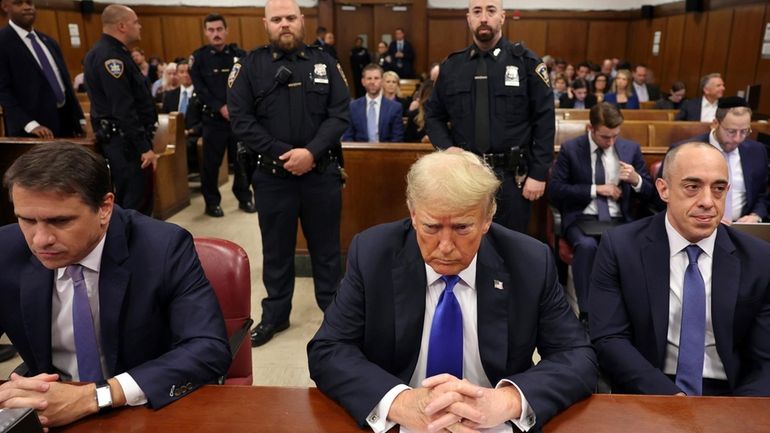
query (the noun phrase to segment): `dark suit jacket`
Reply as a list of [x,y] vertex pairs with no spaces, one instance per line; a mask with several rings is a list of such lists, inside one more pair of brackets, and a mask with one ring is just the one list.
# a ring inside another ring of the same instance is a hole
[[80,121],[84,116],[73,90],[71,79],[58,44],[48,36],[35,30],[39,40],[50,52],[58,69],[65,88],[65,104],[61,109],[57,108],[55,95],[40,66],[25,44],[10,25],[6,25],[0,32],[0,104],[3,108],[6,127],[6,136],[29,136],[23,129],[27,124],[34,120],[53,131],[56,137],[71,137],[82,132]]
[[639,109],[640,105],[637,95],[633,94],[629,97],[626,103],[625,107],[621,107],[617,101],[617,94],[613,92],[609,92],[604,94],[604,102],[609,103],[613,105],[619,109]]
[[415,78],[414,64],[415,52],[410,42],[406,38],[403,42],[403,57],[399,59],[395,57],[397,51],[397,42],[395,39],[390,43],[387,54],[391,55],[391,68],[398,74],[400,78]]
[[701,122],[701,111],[702,97],[695,98],[689,99],[683,101],[679,112],[675,115],[675,120],[694,121]]
[[[561,211],[563,220],[563,228],[568,228],[580,216],[591,201],[590,191],[593,183],[590,143],[587,134],[570,140],[562,144],[548,187],[549,199]],[[622,193],[619,204],[624,218],[630,222],[633,218],[631,206],[633,199],[638,199],[644,204],[651,198],[654,192],[652,181],[641,152],[639,144],[625,139],[618,138],[614,147],[620,161],[633,165],[636,171],[643,178],[641,191],[637,194],[628,182],[619,182]]]
[[[601,367],[612,383],[614,391],[619,393],[674,394],[681,391],[662,371],[666,354],[669,311],[670,254],[667,235],[664,224],[665,211],[653,216],[610,230],[603,235],[595,261],[590,292],[590,333],[598,354]],[[711,310],[717,351],[724,366],[733,395],[770,396],[770,333],[770,268],[767,264],[770,256],[770,244],[720,224],[717,229],[712,270]]]
[[[408,383],[415,369],[420,350],[425,308],[426,280],[425,267],[410,220],[406,219],[368,229],[355,237],[349,249],[347,271],[334,301],[326,311],[322,326],[308,345],[309,370],[319,389],[338,402],[364,427],[367,415],[393,386]],[[542,425],[557,413],[592,392],[596,383],[595,355],[579,322],[567,303],[557,278],[551,253],[545,245],[529,237],[493,224],[481,243],[477,258],[477,290],[479,350],[484,371],[493,385],[505,377],[517,384],[536,413],[538,425]],[[533,368],[531,357],[536,347],[544,360]],[[494,280],[502,282],[503,289],[494,288]]]
[[[647,89],[647,93],[648,95],[649,101],[656,101],[661,98],[660,97],[660,91],[659,87],[653,84],[646,83],[645,85]],[[634,83],[629,84],[633,87]]]
[[[740,155],[747,201],[741,212],[741,216],[754,213],[763,218],[768,217],[768,206],[770,199],[767,192],[768,188],[768,158],[767,151],[763,144],[748,138],[737,147]],[[671,148],[690,142],[700,142],[709,143],[709,133],[671,144]],[[659,197],[656,202],[659,209],[665,209],[665,203]],[[660,171],[654,175],[659,178],[662,174],[664,166],[661,162]]]
[[[151,219],[131,210],[124,210],[115,205],[106,236],[99,278],[99,295],[101,326],[101,347],[106,360],[106,377],[128,372],[144,392],[151,407],[158,408],[176,400],[203,384],[214,382],[226,373],[230,363],[230,356],[223,317],[214,293],[202,270],[189,233],[177,226]],[[0,227],[0,270],[0,333],[6,333],[29,369],[28,376],[54,372],[51,353],[51,309],[54,271],[45,268],[30,251],[17,224]]]
[[[567,93],[564,93],[560,98],[559,108],[568,108],[572,109],[575,105],[576,99],[569,97]],[[589,109],[593,107],[597,103],[597,99],[595,95],[588,93],[584,101],[585,109]]]
[[[404,137],[404,126],[402,116],[402,108],[401,104],[383,97],[379,113],[378,129],[379,133],[379,142],[402,142]],[[350,104],[350,113],[351,121],[349,126],[342,138],[342,141],[346,141],[365,142],[369,141],[367,126],[367,103],[366,96],[353,100]]]

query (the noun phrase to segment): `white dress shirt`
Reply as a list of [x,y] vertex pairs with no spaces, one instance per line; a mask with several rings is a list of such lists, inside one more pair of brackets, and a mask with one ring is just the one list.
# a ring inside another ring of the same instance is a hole
[[[40,61],[32,45],[31,40],[26,36],[30,33],[33,33],[37,39],[53,70],[63,94],[66,92],[57,64],[45,43],[40,38],[38,34],[33,31],[29,32],[15,24],[13,21],[9,20],[8,23],[16,32],[37,62],[40,66]],[[23,127],[26,133],[31,134],[34,129],[40,126],[40,125],[37,121],[33,120]]]
[[[377,97],[373,98],[372,99],[368,93],[364,96],[366,101],[365,113],[367,120],[367,134],[368,132],[368,122],[369,108],[372,101],[374,101],[375,118],[376,132],[376,136],[373,142],[379,142],[379,126],[380,110],[382,102],[382,92],[380,92]],[[371,142],[371,136],[370,139]]]
[[[475,256],[470,265],[459,274],[460,280],[453,290],[462,311],[463,333],[463,378],[476,385],[488,388],[492,387],[483,369],[480,356],[478,342],[477,300],[475,285],[477,256]],[[386,419],[390,408],[397,395],[408,389],[421,387],[421,382],[426,378],[428,351],[431,327],[437,304],[445,285],[439,274],[426,264],[427,287],[424,320],[421,347],[416,366],[408,386],[398,385],[389,391],[367,417],[367,422],[375,433],[384,433],[396,424]],[[512,382],[504,379],[497,383],[496,387],[512,385],[518,390],[521,400],[521,415],[519,419],[511,420],[521,431],[528,431],[536,422],[536,417],[520,389]],[[505,423],[495,427],[480,430],[485,433],[510,433],[513,429]],[[401,427],[400,433],[411,433],[405,427]]]
[[[72,314],[74,287],[73,281],[65,272],[66,267],[56,269],[54,276],[54,290],[52,296],[51,340],[52,346],[52,363],[55,369],[59,371],[64,380],[79,381],[79,375],[76,355]],[[83,268],[83,275],[91,308],[102,370],[108,378],[111,373],[106,367],[106,363],[101,343],[100,311],[99,296],[99,275],[102,257],[106,236],[104,236],[92,251],[79,263]],[[115,377],[121,385],[128,404],[132,406],[145,404],[147,400],[145,395],[133,378],[127,373],[122,373]]]
[[648,93],[646,84],[639,85],[634,80],[633,83],[633,87],[639,101],[640,102],[645,102],[649,101],[649,95]]
[[[602,155],[602,161],[605,171],[605,184],[610,184],[619,185],[620,182],[618,178],[619,168],[619,158],[613,145],[604,151]],[[596,165],[596,160],[597,156],[596,151],[599,147],[592,138],[590,132],[588,135],[591,165],[591,179],[595,181]],[[596,200],[597,198],[596,185],[594,182],[591,186],[590,193],[592,199],[588,206],[584,209],[583,214],[590,215],[598,215]],[[611,217],[623,217],[619,203],[611,198],[607,197],[608,206]],[[639,193],[644,182],[640,174],[637,184],[631,186],[634,190]]]
[[[665,374],[676,375],[681,327],[683,287],[685,272],[689,262],[687,254],[684,249],[692,243],[682,237],[670,223],[668,213],[665,219],[665,226],[668,238],[670,255],[670,282],[669,311],[666,356],[663,370]],[[727,380],[723,364],[717,351],[713,329],[712,312],[712,274],[714,245],[717,231],[715,230],[710,236],[701,240],[696,244],[703,250],[698,259],[698,267],[704,280],[706,300],[706,333],[705,338],[703,376],[705,378]]]
[[726,203],[725,206],[730,208],[731,212],[730,217],[733,222],[742,216],[743,209],[747,202],[747,193],[742,169],[740,153],[737,146],[733,151],[728,153],[724,152],[715,135],[715,129],[709,135],[709,143],[725,155],[728,163],[730,188],[728,196],[731,198],[731,203]]
[[716,111],[718,107],[718,101],[711,103],[705,98],[707,97],[702,97],[701,108],[701,115],[700,122],[706,122],[711,123],[715,119],[716,115]]

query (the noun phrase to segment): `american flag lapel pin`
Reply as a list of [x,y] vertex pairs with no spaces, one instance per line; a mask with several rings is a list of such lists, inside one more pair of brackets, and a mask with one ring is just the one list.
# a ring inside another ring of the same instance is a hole
[[499,290],[503,290],[503,285],[502,281],[496,280],[494,280],[494,287]]

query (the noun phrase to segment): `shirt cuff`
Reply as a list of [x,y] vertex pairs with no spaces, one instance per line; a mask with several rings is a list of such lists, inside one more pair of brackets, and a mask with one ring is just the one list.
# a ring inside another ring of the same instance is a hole
[[121,373],[115,377],[115,378],[121,386],[128,406],[139,406],[147,403],[147,399],[144,393],[132,377],[127,373]]
[[596,184],[592,184],[590,188],[590,195],[591,199],[596,199],[597,197],[596,188]]
[[633,188],[636,193],[640,192],[643,183],[643,179],[641,175],[637,174],[639,179],[637,183],[638,184],[633,185]]
[[394,387],[384,395],[378,404],[369,414],[366,419],[367,422],[374,432],[375,433],[385,433],[397,424],[387,419],[387,416],[394,400],[400,393],[406,390],[413,389],[406,385],[401,384]]
[[32,121],[25,125],[24,129],[26,133],[31,134],[34,129],[40,126],[40,124],[36,121],[32,120],[34,121]]
[[536,423],[536,415],[518,385],[507,379],[503,379],[497,384],[496,388],[507,386],[507,384],[513,385],[519,393],[521,402],[521,414],[519,418],[511,421],[517,428],[523,432],[529,431]]

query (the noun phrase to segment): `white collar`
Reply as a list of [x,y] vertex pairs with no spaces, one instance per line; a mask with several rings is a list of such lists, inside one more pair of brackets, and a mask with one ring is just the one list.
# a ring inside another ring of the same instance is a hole
[[[106,231],[101,239],[89,254],[77,263],[90,270],[99,273],[102,259],[102,255],[106,239]],[[57,279],[64,278],[66,266],[65,267],[61,267],[56,270]]]
[[[669,220],[668,211],[665,216],[665,224],[668,240],[670,257],[672,257],[680,252],[685,248],[693,243],[684,238],[671,224]],[[717,231],[716,228],[709,236],[695,243],[697,245],[702,249],[702,251],[710,257],[713,257],[713,253]]]
[[[467,268],[463,269],[458,275],[465,285],[475,290],[477,262],[478,253],[477,253]],[[438,273],[425,262],[426,275],[427,277],[428,286],[432,285],[440,279],[442,275]]]
[[8,23],[16,32],[23,41],[27,41],[27,35],[31,33],[35,34],[39,41],[39,36],[35,33],[34,28],[31,32],[26,30],[22,28],[16,24],[11,20],[9,20]]

